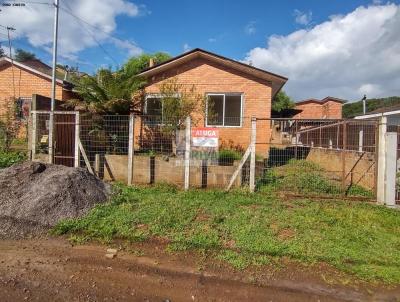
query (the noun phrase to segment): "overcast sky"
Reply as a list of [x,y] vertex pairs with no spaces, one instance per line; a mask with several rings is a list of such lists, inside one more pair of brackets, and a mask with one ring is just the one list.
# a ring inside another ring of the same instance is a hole
[[[258,67],[287,76],[289,80],[284,89],[295,101],[311,97],[322,98],[328,95],[351,100],[359,100],[365,93],[369,98],[400,95],[400,10],[399,1],[390,2],[357,0],[339,1],[240,1],[216,0],[194,1],[166,1],[158,0],[138,2],[123,0],[61,0],[60,19],[59,62],[79,67],[83,71],[93,72],[98,68],[110,66],[116,68],[130,57],[146,52],[164,51],[174,56],[196,47],[203,48],[234,59],[250,63]],[[25,8],[1,7],[0,25],[15,27],[12,38],[14,48],[22,48],[35,52],[46,64],[51,62],[53,11],[51,1],[27,1]],[[0,42],[4,48],[7,44],[6,28],[0,26]]]

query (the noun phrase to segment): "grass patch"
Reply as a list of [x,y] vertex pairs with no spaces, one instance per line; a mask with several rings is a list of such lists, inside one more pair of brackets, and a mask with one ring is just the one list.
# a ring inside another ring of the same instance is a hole
[[115,239],[123,239],[129,241],[145,240],[152,237],[162,238],[169,243],[168,248],[175,251],[186,250],[213,251],[219,259],[229,263],[238,269],[253,265],[262,265],[283,257],[306,263],[326,262],[345,272],[353,274],[359,278],[394,283],[400,282],[400,212],[369,204],[344,202],[345,201],[321,202],[305,200],[281,201],[271,195],[257,193],[252,194],[241,191],[230,192],[193,190],[185,192],[169,186],[157,186],[149,188],[119,186],[118,190],[111,202],[96,207],[82,218],[60,222],[53,231],[56,235],[69,234],[77,242],[93,239],[108,242]]
[[26,160],[27,156],[26,157],[26,152],[14,151],[0,151],[0,169],[8,167],[16,163]]
[[[344,193],[340,182],[330,179],[328,172],[315,163],[303,160],[294,160],[292,159],[285,165],[268,169],[258,183],[259,190],[268,192],[273,191],[283,191],[304,194],[309,194],[340,195]],[[349,196],[373,197],[373,192],[358,185],[352,185],[346,190],[346,194]],[[332,174],[330,178],[334,178]]]

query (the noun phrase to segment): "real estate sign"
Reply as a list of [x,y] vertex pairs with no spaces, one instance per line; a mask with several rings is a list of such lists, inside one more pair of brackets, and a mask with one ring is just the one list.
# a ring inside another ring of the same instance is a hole
[[218,128],[207,128],[204,127],[200,128],[193,128],[192,131],[192,146],[195,147],[218,148],[219,130]]

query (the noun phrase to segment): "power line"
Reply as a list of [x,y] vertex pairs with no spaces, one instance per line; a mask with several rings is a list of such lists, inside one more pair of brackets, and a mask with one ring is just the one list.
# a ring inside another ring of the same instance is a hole
[[[65,9],[60,6],[61,9],[73,17],[78,20],[78,21],[83,27],[86,31],[92,38],[95,42],[110,59],[117,65],[119,65],[119,64],[115,58],[108,53],[108,52],[101,44],[96,38],[92,32],[84,25],[87,24],[89,25],[90,24],[72,13],[70,10],[66,9]],[[69,8],[68,4],[66,4],[68,7]]]
[[16,96],[15,85],[15,80],[14,69],[14,65],[12,53],[12,46],[10,34],[10,31],[15,31],[15,28],[11,27],[6,27],[7,31],[8,42],[9,46],[9,56],[11,60],[12,79],[13,87],[13,93],[14,101]]
[[[91,23],[76,15],[72,12],[72,10],[69,5],[65,2],[65,6],[67,6],[67,8],[60,6],[60,9],[89,26],[95,29],[100,31],[105,34],[109,37],[114,39],[120,42],[124,42],[124,40],[106,31],[100,27],[92,24]],[[152,52],[156,52],[158,51],[147,48],[145,48],[139,47],[147,51]]]

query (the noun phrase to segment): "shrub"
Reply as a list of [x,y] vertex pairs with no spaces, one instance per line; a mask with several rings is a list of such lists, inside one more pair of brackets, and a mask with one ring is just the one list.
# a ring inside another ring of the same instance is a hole
[[238,151],[230,149],[223,149],[218,152],[218,160],[220,165],[232,165],[235,160],[238,160],[242,158],[242,154]]
[[14,164],[22,161],[26,159],[26,154],[23,152],[10,151],[6,152],[4,151],[0,151],[0,168],[5,168],[10,166]]

